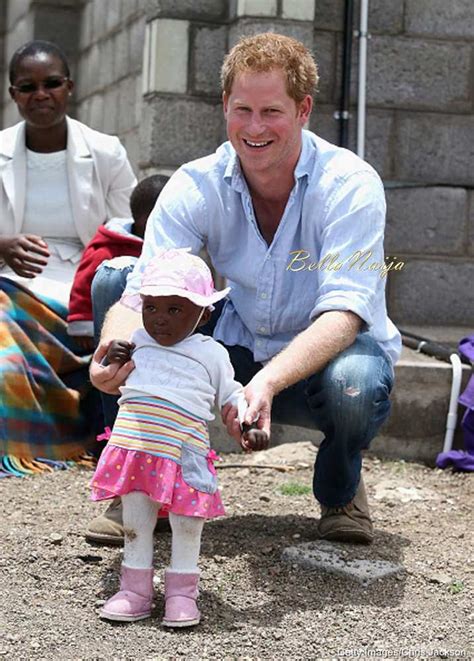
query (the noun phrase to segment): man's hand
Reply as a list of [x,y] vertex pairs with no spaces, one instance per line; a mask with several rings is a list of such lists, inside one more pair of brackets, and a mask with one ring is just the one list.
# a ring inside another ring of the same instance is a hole
[[243,433],[240,442],[241,447],[247,452],[261,451],[267,449],[269,445],[269,435],[264,431],[256,428],[256,423],[252,423],[252,425],[243,424]]
[[[221,414],[222,420],[228,432],[244,450],[263,449],[267,448],[270,436],[271,416],[271,408],[274,395],[276,394],[267,376],[265,368],[258,373],[254,377],[244,389],[244,395],[248,405],[243,423],[254,431],[247,433],[252,435],[246,438],[242,436],[242,430],[238,418],[238,408],[227,403],[222,409]],[[259,434],[255,434],[256,430],[262,430]]]
[[244,395],[247,402],[248,406],[244,419],[244,424],[251,425],[255,420],[255,426],[259,429],[264,431],[269,438],[270,434],[272,401],[276,393],[270,381],[267,376],[267,369],[265,368],[258,372],[244,389]]
[[107,352],[107,358],[109,363],[117,363],[123,365],[131,360],[132,353],[134,348],[135,348],[135,344],[124,340],[114,340],[110,342]]
[[110,342],[106,343],[101,343],[94,354],[92,360],[90,367],[90,380],[95,387],[103,392],[113,395],[120,395],[119,387],[123,385],[127,377],[131,372],[135,366],[131,359],[122,365],[118,363],[111,363],[106,366],[101,364],[107,353]]
[[0,255],[11,269],[19,276],[29,278],[33,278],[42,272],[48,261],[50,255],[47,244],[41,237],[29,234],[19,234],[19,235],[4,237],[0,239]]

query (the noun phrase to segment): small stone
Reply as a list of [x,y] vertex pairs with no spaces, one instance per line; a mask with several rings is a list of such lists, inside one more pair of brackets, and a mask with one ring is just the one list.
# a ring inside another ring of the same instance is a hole
[[283,633],[279,631],[275,631],[273,635],[274,639],[277,640],[281,640],[283,637]]
[[106,600],[102,599],[97,599],[95,603],[95,607],[102,607],[106,602]]
[[50,542],[53,544],[57,545],[61,544],[63,540],[63,536],[61,534],[57,533],[51,533],[49,537]]
[[437,574],[433,574],[428,577],[430,582],[438,584],[447,584],[451,582],[451,578],[446,574],[442,573],[435,573]]
[[297,533],[293,534],[292,537],[293,539],[297,539],[301,538],[301,534]]
[[270,496],[268,494],[264,493],[263,493],[259,495],[259,500],[265,502],[270,502],[271,500]]

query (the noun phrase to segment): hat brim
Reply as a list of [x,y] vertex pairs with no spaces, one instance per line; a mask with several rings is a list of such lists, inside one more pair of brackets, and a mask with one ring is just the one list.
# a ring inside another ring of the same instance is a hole
[[142,296],[178,296],[189,300],[196,305],[202,307],[206,307],[210,306],[226,297],[230,290],[230,286],[220,291],[215,291],[212,295],[206,296],[180,288],[151,285],[141,287],[138,294],[123,294],[120,302],[125,306],[140,312],[142,308]]

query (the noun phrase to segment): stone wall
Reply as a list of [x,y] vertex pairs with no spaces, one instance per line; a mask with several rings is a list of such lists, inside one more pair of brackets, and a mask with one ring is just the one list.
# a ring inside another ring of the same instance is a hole
[[[225,136],[220,100],[219,71],[224,54],[240,35],[271,29],[297,37],[313,50],[320,66],[321,82],[309,128],[337,143],[338,126],[334,116],[340,96],[344,0],[7,0],[4,4],[4,62],[17,45],[32,37],[51,38],[62,44],[77,61],[76,116],[99,130],[118,134],[127,147],[137,174],[158,171],[171,172],[184,161],[212,152]],[[390,314],[400,324],[474,324],[473,256],[474,252],[474,3],[470,0],[370,0],[367,87],[366,159],[380,172],[387,186],[388,211],[386,253],[405,262],[405,268],[389,275],[388,298]],[[357,39],[353,44],[350,138],[352,149],[355,145],[357,66]],[[4,126],[16,121],[15,108],[5,100],[3,118]],[[0,47],[2,42],[2,17],[0,8]]]

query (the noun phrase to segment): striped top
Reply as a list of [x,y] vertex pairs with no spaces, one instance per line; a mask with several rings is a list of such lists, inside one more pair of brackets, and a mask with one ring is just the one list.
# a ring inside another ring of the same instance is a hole
[[206,455],[210,447],[207,426],[204,421],[194,416],[181,407],[167,400],[155,396],[151,397],[140,397],[126,401],[120,407],[108,444],[131,451],[139,451],[169,459],[181,464],[181,450],[183,443],[190,445],[196,450]]

